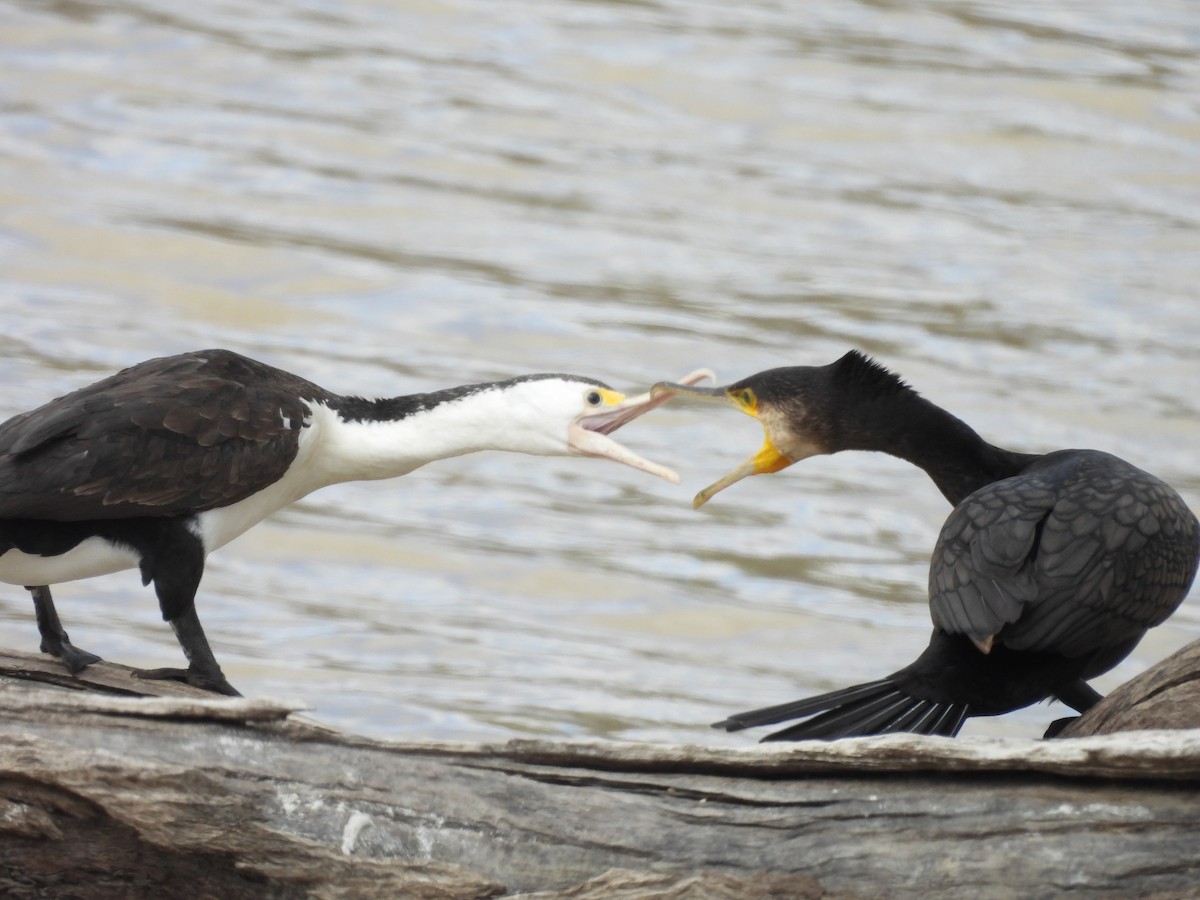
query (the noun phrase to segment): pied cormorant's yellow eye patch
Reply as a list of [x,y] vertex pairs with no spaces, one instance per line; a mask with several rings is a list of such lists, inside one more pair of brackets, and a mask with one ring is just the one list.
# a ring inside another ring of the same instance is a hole
[[625,395],[619,392],[604,388],[594,388],[588,390],[585,394],[585,401],[587,405],[592,407],[609,406],[616,406],[625,400]]

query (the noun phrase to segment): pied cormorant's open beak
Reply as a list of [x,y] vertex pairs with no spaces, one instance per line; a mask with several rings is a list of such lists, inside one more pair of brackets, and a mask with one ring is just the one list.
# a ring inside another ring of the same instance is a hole
[[[777,448],[764,424],[765,440],[759,451],[717,481],[697,493],[693,500],[693,508],[698,509],[718,492],[749,476],[777,472],[796,462]],[[652,386],[651,397],[683,395],[730,404],[754,418],[759,418],[756,400],[751,392],[745,395],[731,392],[727,387],[698,387],[686,382],[681,383],[661,382]]]
[[[607,436],[636,418],[668,401],[676,392],[669,390],[643,393],[632,397],[620,397],[618,401],[603,408],[582,413],[569,428],[568,445],[570,451],[582,455],[609,459],[663,478],[674,484],[681,482],[679,476],[671,469],[645,459]],[[691,386],[705,379],[715,380],[715,375],[710,369],[699,369],[682,378],[678,384]]]

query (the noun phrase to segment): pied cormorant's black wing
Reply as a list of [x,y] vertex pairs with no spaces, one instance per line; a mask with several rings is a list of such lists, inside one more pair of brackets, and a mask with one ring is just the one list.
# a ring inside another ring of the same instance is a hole
[[29,518],[65,521],[184,514],[225,506],[249,496],[280,478],[297,454],[299,434],[309,410],[300,398],[323,399],[327,393],[296,376],[225,350],[208,350],[146,361],[0,424],[0,519]]
[[1100,452],[1071,450],[1048,454],[1019,475],[993,483],[975,492],[958,506],[945,523],[933,554],[929,582],[932,617],[937,628],[984,642],[990,637],[1015,650],[1049,651],[1075,657],[1135,638],[1167,618],[1183,599],[1194,576],[1200,551],[1200,526],[1179,495],[1164,482],[1115,457]]

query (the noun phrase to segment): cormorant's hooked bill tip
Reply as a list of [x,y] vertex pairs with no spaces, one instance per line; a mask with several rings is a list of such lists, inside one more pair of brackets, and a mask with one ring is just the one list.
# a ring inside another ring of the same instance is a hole
[[[601,410],[583,415],[570,430],[569,449],[576,454],[607,458],[660,477],[674,484],[681,483],[678,474],[668,468],[644,459],[608,437],[614,431],[636,418],[668,401],[675,392],[656,392],[651,391],[636,396],[623,398],[620,402]],[[678,385],[685,388],[705,379],[715,380],[715,374],[710,369],[698,369],[683,377]]]
[[[667,395],[680,395],[693,396],[711,400],[728,400],[727,388],[720,386],[702,386],[692,383],[658,382],[651,389],[651,396],[656,397]],[[704,372],[715,381],[715,376],[710,370],[697,370]]]

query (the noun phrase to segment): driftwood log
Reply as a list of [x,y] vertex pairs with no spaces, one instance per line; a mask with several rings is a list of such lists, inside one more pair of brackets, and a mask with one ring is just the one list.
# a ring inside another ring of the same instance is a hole
[[1130,721],[1155,730],[1053,740],[949,739],[902,736],[742,748],[521,741],[490,745],[388,743],[339,733],[303,718],[294,705],[251,699],[215,699],[182,686],[133,680],[125,668],[101,662],[73,680],[52,659],[0,652],[0,897],[215,898],[662,898],[973,897],[1184,897],[1200,892],[1200,730],[1161,730],[1165,724],[1200,725],[1195,687],[1200,666],[1199,642],[1122,688],[1070,728],[1110,730]]
[[1060,736],[1067,737],[1163,728],[1184,729],[1200,728],[1200,641],[1195,641],[1113,691],[1094,707],[1064,728]]

